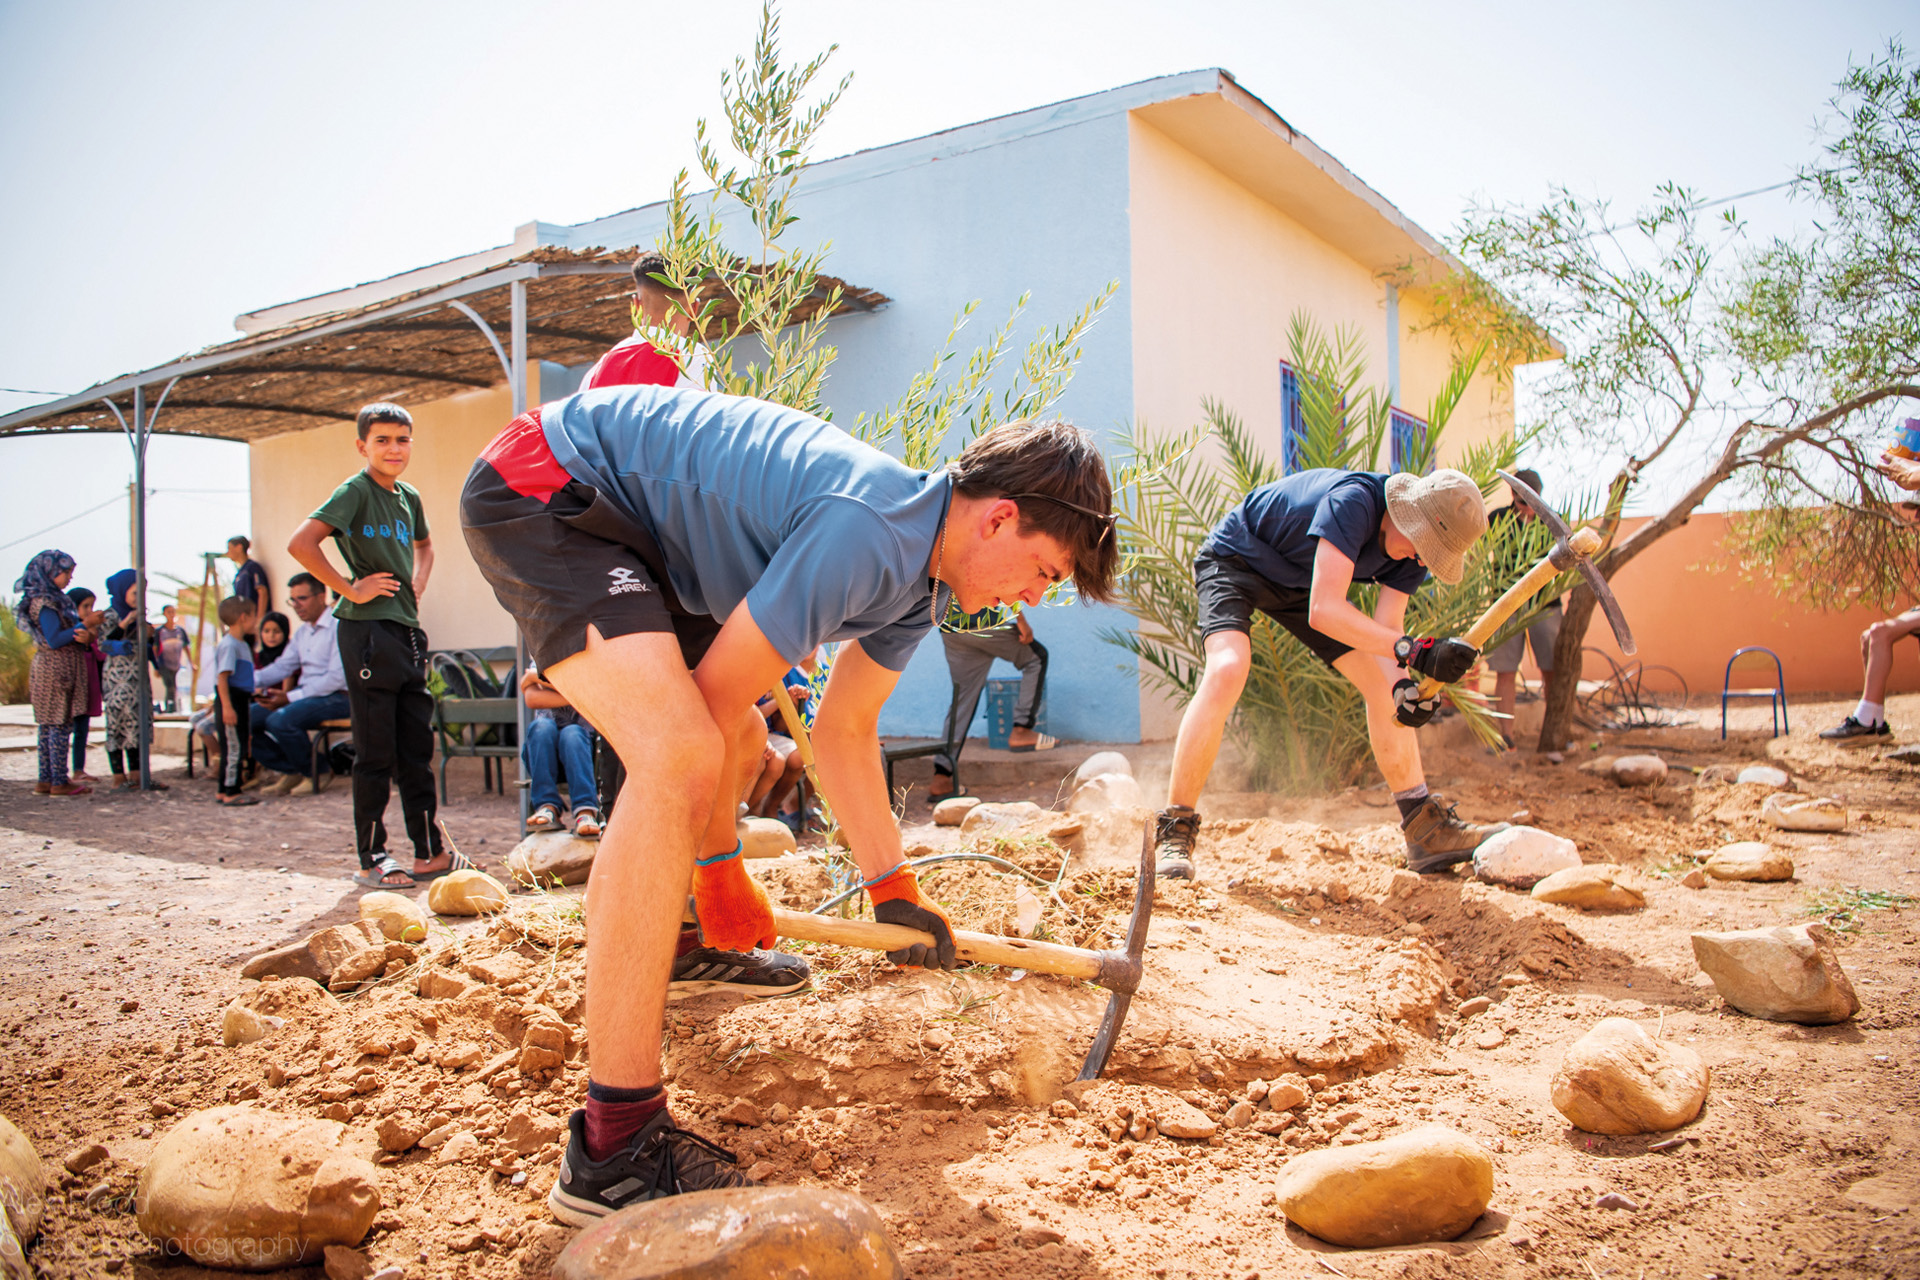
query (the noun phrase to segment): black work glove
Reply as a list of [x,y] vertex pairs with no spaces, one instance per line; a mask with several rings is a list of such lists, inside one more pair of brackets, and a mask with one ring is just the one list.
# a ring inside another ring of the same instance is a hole
[[1396,720],[1403,725],[1416,728],[1426,724],[1432,720],[1440,708],[1439,696],[1423,699],[1419,695],[1419,683],[1411,679],[1403,678],[1396,683],[1393,689]]
[[914,870],[903,863],[899,869],[868,888],[873,905],[875,919],[883,923],[906,926],[932,935],[936,941],[933,946],[918,942],[902,950],[886,952],[888,959],[898,965],[910,965],[951,970],[960,967],[949,921],[938,905],[920,901]]
[[1403,636],[1395,643],[1394,652],[1398,665],[1445,684],[1456,682],[1467,672],[1479,655],[1479,650],[1459,638],[1420,637]]

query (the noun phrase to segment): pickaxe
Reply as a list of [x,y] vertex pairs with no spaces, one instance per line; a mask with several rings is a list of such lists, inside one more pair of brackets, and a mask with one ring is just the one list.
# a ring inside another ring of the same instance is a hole
[[[1497,472],[1522,503],[1543,521],[1556,539],[1550,551],[1491,605],[1460,638],[1480,650],[1501,626],[1552,578],[1571,569],[1579,572],[1593,591],[1623,652],[1630,655],[1638,650],[1613,591],[1589,559],[1601,546],[1601,537],[1591,529],[1572,530],[1530,485],[1503,470]],[[1435,698],[1442,687],[1440,682],[1429,677],[1421,682],[1418,696],[1423,699]]]
[[[1123,949],[1096,951],[1025,939],[952,929],[956,954],[967,963],[996,965],[1064,976],[1094,983],[1109,990],[1110,998],[1078,1080],[1093,1080],[1103,1072],[1142,976],[1142,962],[1153,905],[1156,869],[1151,819],[1145,831],[1132,912]],[[927,933],[902,926],[773,908],[775,932],[786,938],[892,952],[935,940]],[[774,693],[817,793],[810,742],[803,724],[783,686],[776,686]]]

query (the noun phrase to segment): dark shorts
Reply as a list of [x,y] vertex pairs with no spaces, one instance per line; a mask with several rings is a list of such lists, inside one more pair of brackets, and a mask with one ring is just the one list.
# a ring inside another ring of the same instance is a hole
[[1241,557],[1201,555],[1195,559],[1195,573],[1199,603],[1199,628],[1203,639],[1216,633],[1232,631],[1251,633],[1254,612],[1263,613],[1298,638],[1306,647],[1329,666],[1353,649],[1313,629],[1308,621],[1311,592],[1277,586],[1256,573]]
[[542,671],[583,650],[589,624],[607,638],[638,633],[675,633],[689,670],[699,662],[720,629],[717,619],[685,610],[673,592],[657,542],[638,520],[560,468],[546,444],[536,409],[516,419],[480,454],[464,486],[460,507],[461,522],[472,557],[502,606],[515,620]]

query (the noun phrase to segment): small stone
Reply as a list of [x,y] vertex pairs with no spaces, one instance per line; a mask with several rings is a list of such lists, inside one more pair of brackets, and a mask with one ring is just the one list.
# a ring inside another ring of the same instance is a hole
[[1196,1107],[1180,1099],[1168,1096],[1153,1106],[1151,1121],[1157,1131],[1171,1137],[1191,1140],[1210,1138],[1217,1132],[1219,1125]]
[[1034,1226],[1021,1228],[1016,1237],[1016,1241],[1022,1248],[1037,1248],[1045,1245],[1063,1243],[1065,1238],[1062,1232],[1049,1228]]
[[259,1013],[245,1004],[242,999],[236,999],[222,1011],[222,1042],[227,1047],[234,1047],[255,1042],[272,1035],[285,1025],[285,1019]]
[[139,1007],[139,1001],[134,999],[128,999],[121,1002],[119,1008],[120,1013],[129,1013],[137,1011]]
[[820,1151],[815,1154],[809,1163],[812,1170],[817,1174],[827,1174],[833,1167],[833,1159],[826,1151]]
[[746,1127],[758,1127],[763,1121],[759,1108],[751,1101],[745,1098],[737,1097],[729,1105],[715,1114],[715,1121]]
[[97,1143],[88,1143],[76,1147],[67,1153],[62,1162],[65,1168],[74,1175],[83,1174],[108,1158],[110,1153],[104,1145]]
[[1616,865],[1590,864],[1553,873],[1535,884],[1530,895],[1535,900],[1573,906],[1581,909],[1618,911],[1637,909],[1645,905],[1644,895],[1631,885],[1623,882],[1624,873]]
[[1575,842],[1539,828],[1521,826],[1497,832],[1479,845],[1472,858],[1475,875],[1484,880],[1526,890],[1554,872],[1582,865]]
[[482,1148],[479,1138],[471,1132],[463,1131],[454,1134],[437,1148],[434,1158],[437,1164],[449,1164],[461,1162],[478,1157],[482,1154]]
[[942,1049],[952,1043],[952,1033],[943,1027],[936,1026],[928,1029],[921,1038],[927,1046],[936,1050]]
[[1631,1211],[1637,1211],[1639,1206],[1636,1202],[1624,1195],[1617,1192],[1608,1192],[1600,1195],[1593,1202],[1595,1208],[1602,1209],[1615,1209]]
[[1008,803],[982,803],[975,806],[966,814],[960,825],[961,835],[966,836],[1010,832],[1032,821],[1045,817],[1048,811],[1030,800]]
[[429,1130],[418,1139],[415,1145],[431,1150],[442,1146],[460,1131],[453,1122],[448,1122]]
[[1764,765],[1752,765],[1742,769],[1735,775],[1734,780],[1736,784],[1754,784],[1779,789],[1791,788],[1792,780],[1789,774],[1776,767]]
[[429,909],[440,915],[474,916],[502,910],[507,906],[508,896],[505,887],[481,870],[457,870],[431,882],[427,896]]
[[1658,755],[1644,754],[1619,757],[1612,762],[1611,776],[1619,786],[1632,788],[1656,786],[1667,778],[1668,765]]
[[1306,1089],[1300,1084],[1288,1081],[1276,1081],[1271,1084],[1266,1099],[1268,1106],[1274,1111],[1286,1111],[1303,1105],[1308,1099],[1309,1095]]
[[1145,808],[1144,796],[1139,783],[1130,774],[1110,773],[1093,776],[1076,786],[1069,799],[1067,809],[1071,813],[1100,814]]
[[790,1118],[792,1113],[790,1108],[784,1103],[776,1102],[769,1110],[769,1119],[776,1124],[786,1123]]
[[1089,756],[1076,768],[1071,784],[1076,788],[1095,777],[1115,774],[1133,776],[1133,768],[1128,758],[1122,753],[1115,751],[1100,751]]
[[1458,1016],[1463,1020],[1473,1017],[1491,1008],[1493,1002],[1489,996],[1478,996],[1463,1002],[1458,1009]]
[[1073,1118],[1079,1114],[1078,1108],[1069,1100],[1063,1098],[1056,1100],[1050,1104],[1050,1114],[1061,1119]]
[[375,1127],[376,1137],[383,1151],[399,1153],[415,1147],[430,1128],[426,1122],[400,1116],[388,1115],[380,1119]]
[[936,825],[945,827],[960,826],[971,811],[982,802],[978,796],[952,796],[939,801],[933,808],[933,820]]
[[329,1245],[324,1248],[324,1273],[328,1280],[368,1280],[373,1271],[372,1263],[366,1255],[358,1250],[336,1245]]
[[1722,846],[1710,856],[1704,867],[1706,874],[1717,879],[1747,881],[1780,881],[1792,879],[1795,869],[1793,860],[1784,852],[1757,841],[1741,841]]
[[529,834],[507,854],[505,865],[508,877],[517,884],[544,887],[585,884],[590,875],[600,841],[583,839],[563,830]]
[[1285,1164],[1276,1190],[1278,1201],[1288,1220],[1316,1237],[1342,1247],[1375,1248],[1448,1240],[1458,1237],[1484,1213],[1494,1192],[1491,1158],[1476,1142],[1441,1125],[1426,1125],[1383,1140],[1325,1149],[1296,1157]]
[[530,1155],[559,1142],[565,1130],[565,1121],[542,1113],[519,1112],[510,1117],[504,1126],[498,1140],[502,1146],[520,1155]]
[[359,919],[372,923],[381,930],[383,937],[393,941],[411,943],[426,940],[428,927],[428,916],[413,898],[389,891],[377,891],[361,896],[358,907]]
[[742,856],[747,859],[761,859],[782,857],[797,852],[797,843],[793,830],[785,823],[776,818],[748,817],[740,821],[737,828],[743,851]]
[[417,992],[421,997],[429,999],[457,999],[476,989],[479,985],[464,978],[439,969],[426,969],[421,972],[416,987]]
[[1765,1019],[1819,1025],[1845,1021],[1857,1013],[1860,1003],[1838,960],[1831,933],[1822,925],[1812,923],[1719,933],[1696,933],[1690,936],[1696,960],[1726,1003],[1741,1011]]
[[1506,1036],[1503,1030],[1496,1026],[1488,1026],[1483,1028],[1474,1035],[1473,1042],[1476,1048],[1483,1050],[1491,1050],[1499,1047],[1505,1043]]
[[1836,832],[1845,830],[1848,822],[1846,806],[1828,796],[1797,799],[1787,793],[1776,793],[1767,797],[1761,809],[1761,817],[1774,827],[1784,830],[1806,832]]
[[1256,1104],[1266,1099],[1270,1091],[1270,1085],[1266,1080],[1256,1079],[1247,1084],[1245,1095],[1248,1100]]
[[1579,1130],[1602,1134],[1630,1134],[1658,1132],[1680,1128],[1697,1117],[1706,1099],[1711,1075],[1698,1054],[1685,1046],[1657,1042],[1634,1021],[1616,1017],[1604,1019],[1568,1049],[1550,1084],[1553,1106]]
[[647,1280],[805,1276],[815,1280],[896,1280],[905,1275],[879,1213],[862,1198],[844,1190],[816,1187],[754,1187],[689,1193],[641,1203],[595,1222],[579,1233],[552,1264],[553,1280]]
[[1253,1120],[1255,1113],[1253,1105],[1244,1099],[1233,1104],[1224,1115],[1223,1120],[1228,1128],[1237,1129],[1247,1127]]
[[405,1269],[397,1265],[392,1265],[373,1272],[367,1280],[405,1280]]
[[765,1160],[758,1160],[746,1170],[748,1178],[755,1182],[763,1182],[773,1176],[777,1171],[777,1167],[772,1162]]
[[1704,889],[1708,883],[1708,878],[1704,871],[1698,868],[1694,868],[1681,877],[1679,881],[1680,885],[1689,889],[1696,890]]

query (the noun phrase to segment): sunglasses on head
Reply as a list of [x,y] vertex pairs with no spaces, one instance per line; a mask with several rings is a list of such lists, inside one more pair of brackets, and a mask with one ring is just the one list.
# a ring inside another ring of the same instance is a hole
[[1035,493],[1017,493],[1005,495],[1013,500],[1034,499],[1046,501],[1092,518],[1101,525],[1101,535],[1095,546],[1102,546],[1112,534],[1117,521],[1117,515],[1112,513],[1103,513],[1049,494]]

